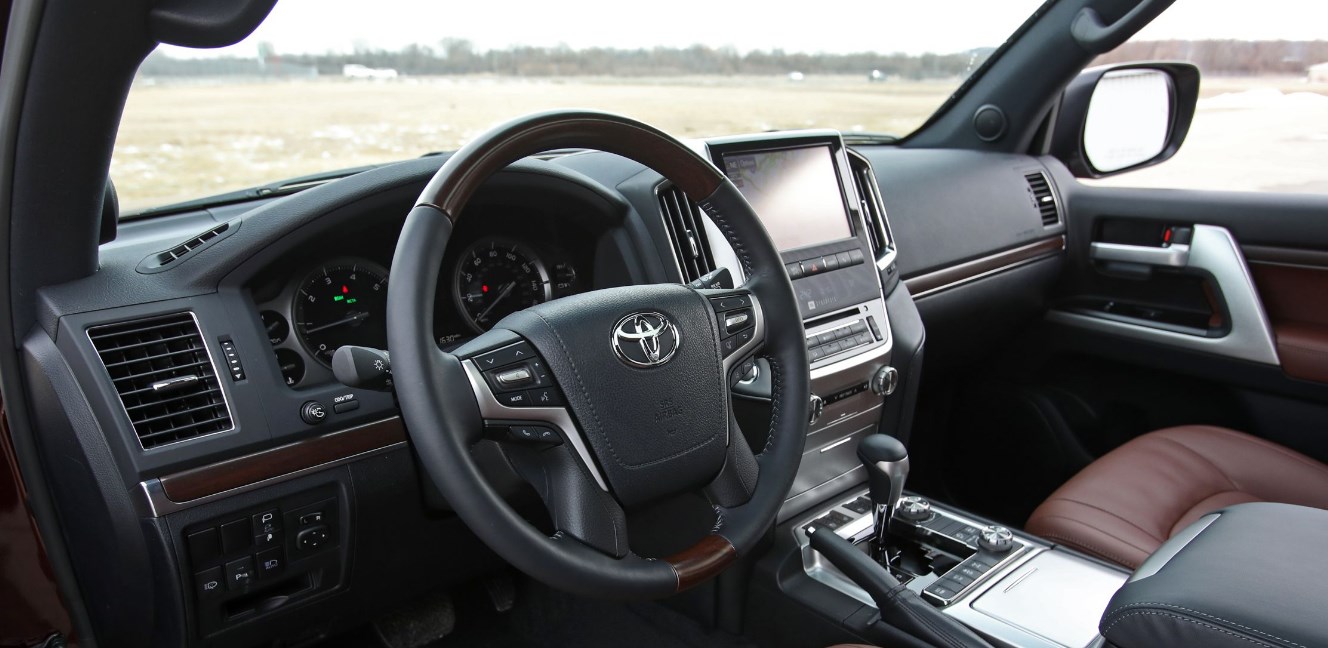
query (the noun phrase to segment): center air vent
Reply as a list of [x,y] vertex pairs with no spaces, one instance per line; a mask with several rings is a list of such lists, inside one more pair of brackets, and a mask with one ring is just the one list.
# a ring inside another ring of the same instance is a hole
[[889,231],[878,186],[872,169],[867,160],[854,151],[850,151],[849,160],[853,182],[860,202],[859,207],[864,218],[872,247],[878,257],[886,253],[891,246]]
[[675,257],[682,273],[684,282],[690,282],[714,270],[715,266],[703,224],[703,217],[695,206],[681,190],[675,186],[667,186],[659,190],[657,194],[664,223],[667,229]]
[[113,383],[142,447],[146,449],[232,429],[232,420],[211,359],[193,314],[185,312],[90,328],[88,334]]
[[1060,222],[1059,208],[1047,176],[1041,171],[1026,174],[1025,177],[1034,206],[1040,213],[1042,223],[1045,227],[1055,225]]

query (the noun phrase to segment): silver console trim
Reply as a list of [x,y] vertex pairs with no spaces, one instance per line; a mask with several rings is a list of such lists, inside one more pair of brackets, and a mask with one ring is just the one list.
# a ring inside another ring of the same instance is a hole
[[1166,542],[1143,562],[1137,570],[1132,574],[1127,582],[1134,582],[1154,575],[1210,525],[1220,517],[1221,513],[1213,513],[1204,516],[1181,531]]
[[567,410],[562,407],[545,407],[511,408],[499,403],[493,395],[481,372],[472,360],[468,359],[461,362],[469,381],[482,417],[486,420],[507,420],[541,422],[556,426],[581,460],[592,476],[598,486],[603,490],[608,491],[608,485],[599,468],[594,461],[580,432],[573,422]]
[[1226,305],[1230,321],[1230,331],[1219,338],[1175,332],[1145,325],[1119,321],[1075,312],[1052,310],[1046,316],[1049,321],[1085,329],[1275,366],[1280,365],[1271,325],[1264,309],[1245,259],[1235,239],[1226,228],[1196,224],[1190,246],[1186,268],[1204,271],[1211,275]]

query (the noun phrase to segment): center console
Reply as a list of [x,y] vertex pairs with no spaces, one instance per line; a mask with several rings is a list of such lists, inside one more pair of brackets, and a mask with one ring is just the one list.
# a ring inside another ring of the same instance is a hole
[[[891,364],[896,349],[881,276],[893,273],[895,252],[871,168],[848,151],[835,131],[805,131],[707,140],[706,152],[752,205],[779,250],[796,295],[805,331],[811,375],[811,417],[803,459],[779,520],[787,520],[862,478],[862,469],[854,454],[858,443],[881,427],[884,400],[899,384],[899,374]],[[735,404],[742,424],[742,411],[755,409],[750,419],[759,421],[769,413],[761,409],[770,392],[768,370],[759,363],[733,391],[742,403]],[[724,245],[724,236],[713,236],[710,245]]]

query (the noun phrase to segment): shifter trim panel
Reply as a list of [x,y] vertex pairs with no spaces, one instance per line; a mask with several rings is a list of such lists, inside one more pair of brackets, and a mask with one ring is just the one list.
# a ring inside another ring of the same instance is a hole
[[[1017,547],[985,574],[938,609],[976,631],[997,646],[1008,648],[1085,648],[1080,646],[1066,646],[979,611],[972,605],[994,587],[1007,581],[1009,576],[1043,554],[1067,561],[1082,562],[1085,567],[1105,572],[1117,571],[1122,582],[1129,576],[1126,572],[1055,548],[1041,539],[1016,532],[1014,536]],[[833,531],[855,544],[870,538],[873,532],[872,513],[858,513],[847,506],[868,494],[867,489],[860,489],[834,501],[832,506],[820,507],[797,518],[791,530],[800,549],[805,573],[811,578],[874,609],[876,605],[869,595],[810,547],[805,527],[828,513],[836,513],[851,518]],[[931,507],[937,514],[980,528],[989,524],[933,502]],[[925,588],[940,579],[934,574],[907,581],[906,587],[935,604],[935,597],[925,594]]]

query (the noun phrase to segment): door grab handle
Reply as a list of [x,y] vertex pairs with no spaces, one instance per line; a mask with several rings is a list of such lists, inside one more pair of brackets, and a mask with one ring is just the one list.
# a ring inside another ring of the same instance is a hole
[[1191,246],[1177,243],[1168,247],[1151,247],[1099,242],[1091,242],[1090,258],[1096,261],[1112,261],[1165,267],[1182,268],[1188,266]]

